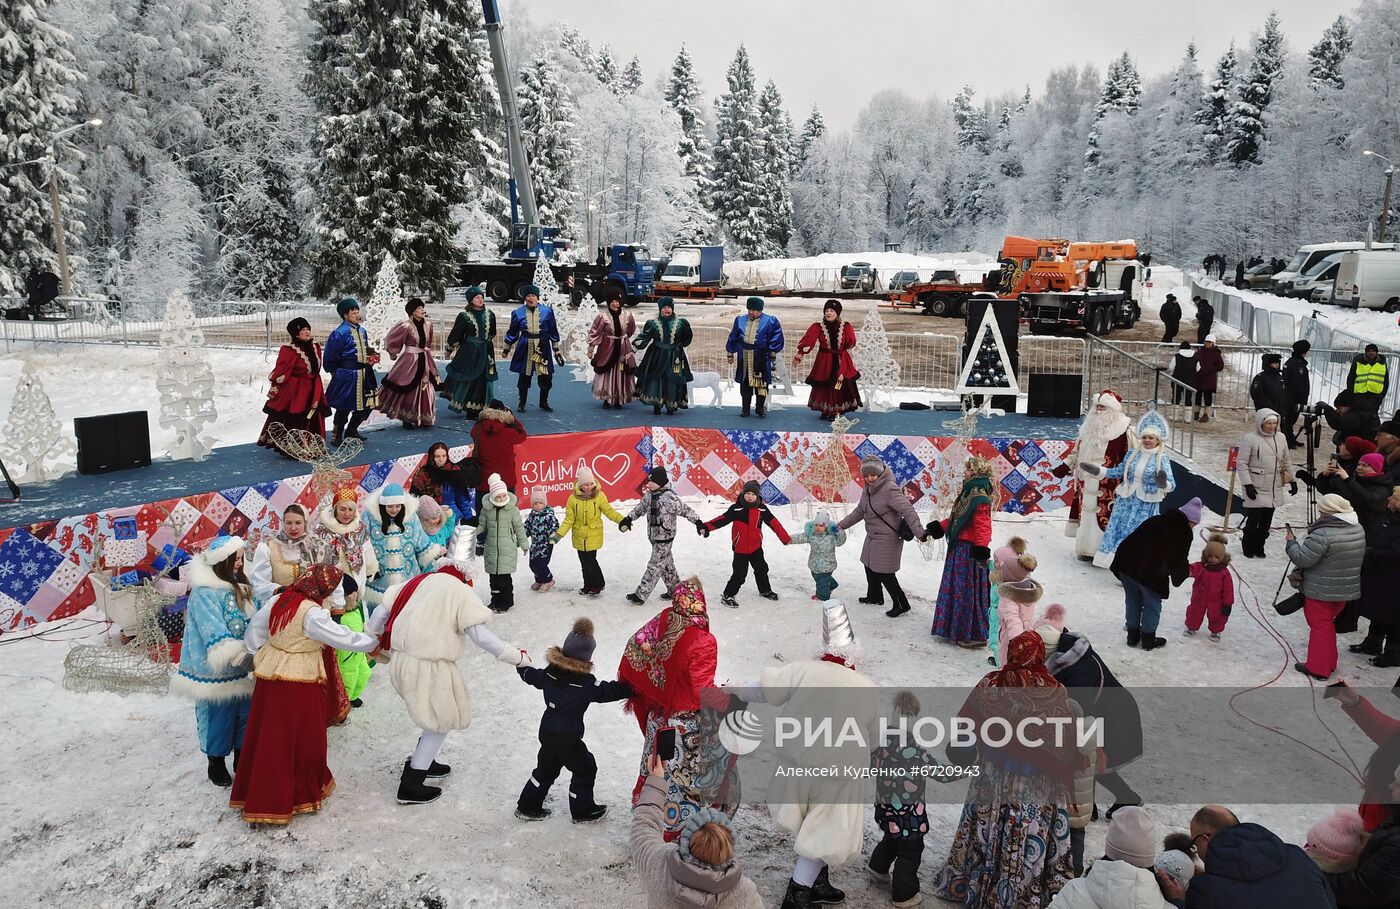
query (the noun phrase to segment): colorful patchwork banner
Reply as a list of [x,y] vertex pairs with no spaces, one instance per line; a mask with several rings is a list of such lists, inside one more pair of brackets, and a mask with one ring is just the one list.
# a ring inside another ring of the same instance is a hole
[[[1067,508],[1072,495],[1071,440],[964,439],[936,437],[847,434],[838,441],[829,433],[738,431],[655,427],[530,437],[517,448],[522,499],[533,485],[547,486],[552,504],[563,504],[580,464],[590,467],[613,499],[634,498],[643,481],[642,471],[654,462],[664,465],[680,495],[733,497],[746,480],[759,481],[766,499],[775,504],[858,500],[860,489],[856,479],[863,457],[884,459],[916,507],[945,512],[960,487],[964,461],[971,456],[987,457],[996,467],[1001,510],[1025,515]],[[0,530],[0,634],[26,625],[76,615],[95,601],[89,577],[100,545],[111,569],[146,568],[167,544],[195,553],[220,533],[241,534],[251,541],[277,529],[280,513],[295,501],[313,512],[319,504],[308,474],[285,479]],[[405,484],[422,458],[421,454],[349,468],[364,494],[392,481]],[[467,456],[471,446],[451,449],[453,460]]]

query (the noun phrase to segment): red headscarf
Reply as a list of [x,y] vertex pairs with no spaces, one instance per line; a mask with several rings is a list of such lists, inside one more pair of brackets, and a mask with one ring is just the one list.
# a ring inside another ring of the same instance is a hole
[[319,605],[341,585],[343,573],[340,569],[321,563],[310,567],[278,596],[271,608],[269,619],[269,629],[272,634],[277,634],[289,624],[303,601],[310,600]]
[[707,650],[712,657],[715,650],[713,635],[709,632],[709,621],[704,593],[698,580],[692,578],[675,585],[671,604],[629,638],[618,672],[618,678],[632,688],[634,695],[627,703],[627,709],[636,714],[644,729],[648,706],[658,705],[669,714],[699,707],[699,689],[713,686],[713,678],[695,680],[692,670],[692,658]]
[[[986,674],[974,688],[959,715],[972,719],[979,727],[993,717],[1006,720],[1014,731],[1025,718],[1073,718],[1073,713],[1064,686],[1051,675],[1045,665],[1046,651],[1043,640],[1036,631],[1025,631],[1009,641],[1004,667]],[[1065,784],[1072,784],[1076,756],[1074,731],[1068,730],[1062,745],[1056,748],[1053,726],[1042,726],[1033,733],[1044,741],[1040,746],[1028,746],[1014,738],[999,751],[1021,762],[1033,765]]]

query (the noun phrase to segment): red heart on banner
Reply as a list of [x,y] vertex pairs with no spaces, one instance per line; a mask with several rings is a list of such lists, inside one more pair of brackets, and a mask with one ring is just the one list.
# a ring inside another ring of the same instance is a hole
[[593,458],[591,464],[592,470],[595,476],[599,481],[608,485],[615,485],[627,472],[630,467],[631,460],[630,455],[624,453],[615,455],[598,455]]

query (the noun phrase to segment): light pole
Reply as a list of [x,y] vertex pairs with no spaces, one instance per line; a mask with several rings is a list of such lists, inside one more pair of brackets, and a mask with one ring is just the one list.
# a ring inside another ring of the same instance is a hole
[[610,192],[617,190],[619,186],[613,185],[594,193],[588,200],[586,207],[588,246],[590,258],[596,256],[597,250],[594,241],[594,223],[593,216],[596,200]]
[[1383,195],[1383,202],[1378,231],[1378,243],[1384,243],[1389,219],[1392,183],[1395,167],[1393,163],[1386,157],[1367,148],[1362,154],[1365,156],[1378,158],[1387,165],[1385,172],[1386,180]]

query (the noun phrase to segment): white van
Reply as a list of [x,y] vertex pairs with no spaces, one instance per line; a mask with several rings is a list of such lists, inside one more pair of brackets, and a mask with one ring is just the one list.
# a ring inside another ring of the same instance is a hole
[[1294,280],[1292,295],[1302,299],[1322,302],[1330,299],[1335,279],[1341,258],[1348,253],[1334,253],[1321,260]]
[[1332,302],[1338,305],[1395,312],[1400,311],[1400,253],[1391,250],[1367,250],[1345,253],[1340,260],[1332,294]]
[[[1287,296],[1295,296],[1294,285],[1299,277],[1329,255],[1340,252],[1366,250],[1367,244],[1363,241],[1309,244],[1300,246],[1294,256],[1281,271],[1273,275],[1269,288],[1272,293]],[[1372,244],[1371,250],[1396,250],[1396,243]]]

